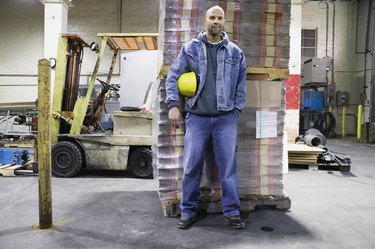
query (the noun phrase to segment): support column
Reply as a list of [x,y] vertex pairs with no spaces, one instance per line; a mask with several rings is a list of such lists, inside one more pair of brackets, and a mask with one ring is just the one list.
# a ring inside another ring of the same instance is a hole
[[52,218],[52,210],[51,163],[51,105],[50,96],[51,92],[50,81],[50,62],[45,59],[41,59],[38,63],[38,136],[38,168],[39,190],[39,229],[46,229],[53,226]]
[[[58,42],[59,38],[59,34],[63,33],[67,33],[68,15],[68,11],[69,7],[73,7],[69,0],[43,0],[45,8],[44,15],[44,58],[56,58],[57,56]],[[53,69],[51,72],[51,89],[54,89],[54,85],[55,73]]]
[[302,14],[302,0],[292,0],[291,11],[290,39],[290,43],[294,48],[290,49],[289,72],[290,74],[288,79],[286,82],[286,108],[285,125],[285,129],[288,135],[288,143],[294,143],[294,139],[298,136],[299,132],[299,117],[300,95],[301,69],[301,36]]

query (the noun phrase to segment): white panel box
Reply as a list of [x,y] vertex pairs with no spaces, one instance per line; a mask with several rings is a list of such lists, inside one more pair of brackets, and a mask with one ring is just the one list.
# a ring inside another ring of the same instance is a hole
[[304,84],[309,83],[325,83],[326,81],[326,72],[328,67],[329,69],[330,65],[330,58],[311,58],[311,59],[304,62],[304,73],[303,82]]

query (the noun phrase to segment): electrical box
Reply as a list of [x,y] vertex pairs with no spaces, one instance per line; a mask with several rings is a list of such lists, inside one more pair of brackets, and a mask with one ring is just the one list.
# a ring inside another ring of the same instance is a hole
[[316,110],[323,110],[324,104],[324,92],[318,91],[305,91],[303,95],[303,109]]
[[326,81],[326,71],[330,69],[331,59],[329,58],[311,58],[311,59],[304,62],[303,82],[304,84],[309,83],[325,83]]
[[336,94],[336,105],[339,106],[345,106],[349,105],[349,92],[345,91],[337,91]]

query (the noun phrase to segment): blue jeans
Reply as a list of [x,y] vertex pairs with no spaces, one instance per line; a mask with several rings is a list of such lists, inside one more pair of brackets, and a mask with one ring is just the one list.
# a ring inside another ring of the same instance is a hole
[[239,215],[240,211],[240,204],[238,192],[238,186],[236,156],[237,130],[237,114],[233,111],[214,117],[208,117],[196,115],[188,113],[185,120],[186,130],[184,146],[184,172],[182,180],[182,199],[180,203],[181,215],[182,218],[188,218],[196,216],[198,208],[200,192],[199,187],[202,176],[206,146],[210,138],[212,138],[213,149],[216,163],[220,173],[220,179],[222,195],[222,203],[224,216],[228,216]]

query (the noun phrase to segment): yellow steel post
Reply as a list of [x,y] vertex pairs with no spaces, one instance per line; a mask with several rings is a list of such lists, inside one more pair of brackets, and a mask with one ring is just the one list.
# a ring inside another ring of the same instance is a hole
[[362,137],[361,133],[362,129],[361,130],[362,122],[362,105],[358,105],[358,114],[357,118],[358,116],[357,123],[357,136],[358,142],[361,142],[361,135]]
[[70,134],[75,135],[80,134],[81,130],[87,110],[87,109],[93,89],[96,78],[97,72],[98,72],[101,59],[103,56],[105,48],[107,43],[108,37],[106,36],[102,38],[102,40],[101,45],[99,50],[98,57],[96,63],[90,83],[85,97],[77,100],[73,111],[74,115],[74,119],[73,123],[71,127]]
[[332,105],[330,105],[329,108],[329,112],[332,113],[333,109]]
[[[53,92],[52,109],[52,113],[56,113],[61,114],[62,108],[63,96],[65,80],[66,70],[67,53],[67,49],[68,37],[63,37],[65,36],[60,35],[58,44],[58,48],[56,62],[54,90]],[[58,136],[60,129],[60,116],[54,114],[51,124],[51,140],[52,144],[56,144],[58,140]]]
[[342,138],[345,138],[346,136],[346,107],[347,106],[343,105],[342,110]]
[[50,61],[46,59],[41,59],[38,63],[38,167],[39,189],[39,228],[44,229],[52,227],[52,209],[51,186],[51,109],[51,82]]

